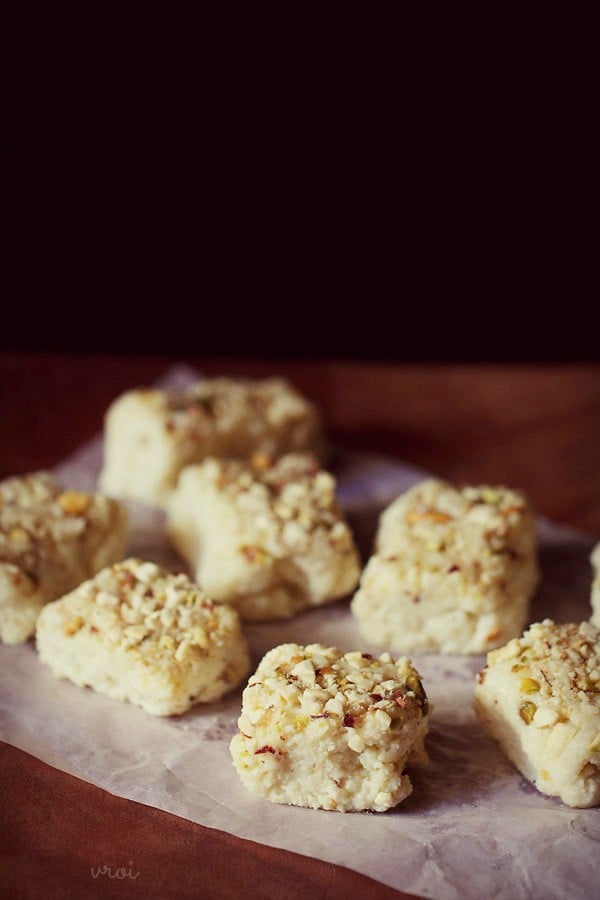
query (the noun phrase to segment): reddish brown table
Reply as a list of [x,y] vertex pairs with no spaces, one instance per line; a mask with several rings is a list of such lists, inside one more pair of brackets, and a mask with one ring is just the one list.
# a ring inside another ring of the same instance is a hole
[[[331,438],[340,446],[387,453],[455,480],[503,482],[524,489],[542,514],[600,535],[600,365],[416,365],[367,363],[186,359],[202,372],[256,375],[283,373],[321,405]],[[112,795],[50,767],[4,743],[0,747],[2,777],[0,883],[5,897],[157,897],[340,898],[352,891],[365,898],[399,897],[403,895],[341,867],[254,844]],[[157,357],[86,357],[5,354],[0,357],[0,478],[54,464],[98,432],[106,407],[116,394],[136,384],[151,383],[176,360]],[[114,871],[132,860],[137,879],[92,878],[90,868],[108,864]]]

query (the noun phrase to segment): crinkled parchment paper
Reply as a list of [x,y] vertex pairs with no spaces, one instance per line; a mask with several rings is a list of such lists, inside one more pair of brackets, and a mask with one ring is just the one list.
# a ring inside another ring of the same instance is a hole
[[[228,746],[239,714],[241,689],[221,702],[172,719],[156,718],[133,706],[119,703],[55,678],[38,661],[33,642],[23,646],[0,648],[0,737],[54,766],[116,794],[255,841],[343,865],[396,888],[434,898],[544,898],[592,898],[600,891],[600,809],[575,810],[539,793],[524,780],[477,724],[472,710],[473,678],[484,662],[483,657],[412,656],[421,673],[434,708],[428,742],[431,766],[411,772],[414,794],[394,810],[384,814],[344,814],[276,805],[247,794],[231,764]],[[548,616],[562,622],[588,618],[591,571],[588,560],[592,540],[542,520],[540,534],[544,581],[534,605],[532,621]],[[340,497],[366,553],[380,509],[424,474],[391,459],[359,455],[336,460]],[[255,661],[269,648],[284,641],[321,642],[347,649],[375,650],[360,638],[345,600],[287,622],[246,628]],[[132,506],[133,533],[130,552],[167,564],[176,563],[166,544],[161,514]],[[100,437],[57,468],[57,473],[68,486],[92,488],[99,470],[102,449]],[[183,368],[169,371],[163,383],[173,387],[187,382],[192,373]]]

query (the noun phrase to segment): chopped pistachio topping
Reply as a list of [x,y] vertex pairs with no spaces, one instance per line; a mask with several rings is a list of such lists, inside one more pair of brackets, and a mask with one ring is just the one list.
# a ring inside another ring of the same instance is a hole
[[548,619],[531,626],[521,638],[512,640],[502,648],[489,652],[487,668],[513,660],[511,672],[521,676],[519,684],[520,693],[539,693],[539,704],[556,711],[561,718],[568,719],[572,705],[580,702],[600,711],[600,629],[588,622],[577,624],[556,624]]
[[531,724],[534,718],[537,708],[535,704],[530,701],[528,701],[520,705],[519,714],[521,718],[527,725]]
[[204,481],[212,485],[233,502],[242,523],[253,529],[261,538],[261,544],[240,544],[239,551],[248,561],[257,565],[264,565],[291,552],[307,552],[312,538],[317,533],[342,552],[355,553],[353,537],[336,501],[334,477],[319,466],[314,457],[306,453],[289,453],[275,461],[266,462],[264,455],[255,454],[252,461],[207,459],[196,468]]
[[534,693],[540,691],[540,683],[536,680],[532,678],[526,677],[521,680],[520,689],[521,693]]
[[[249,682],[244,695],[247,710],[240,720],[240,731],[251,737],[255,728],[271,722],[273,705],[283,703],[275,728],[280,737],[301,730],[330,718],[337,719],[343,728],[371,735],[373,729],[378,732],[401,730],[406,723],[427,716],[428,710],[427,696],[418,674],[405,657],[395,661],[387,652],[378,658],[355,650],[345,654],[335,648],[314,644],[306,646],[288,644],[276,648],[268,653]],[[363,738],[348,734],[356,751]],[[253,688],[259,688],[260,696],[254,693]]]
[[269,429],[276,429],[299,422],[312,423],[313,430],[318,429],[317,409],[283,378],[270,378],[259,380],[219,377],[199,381],[182,392],[170,394],[157,391],[148,391],[148,400],[163,407],[166,417],[166,431],[191,436],[211,435],[215,438],[222,439],[235,434],[241,423],[246,423],[249,439],[260,437]]
[[94,602],[87,619],[77,614],[64,625],[64,633],[71,637],[83,628],[97,635],[99,641],[120,646],[132,653],[142,649],[145,655],[173,657],[180,662],[189,654],[204,653],[211,647],[220,644],[225,633],[238,627],[238,615],[228,607],[213,601],[183,574],[173,575],[153,563],[131,558],[104,569],[93,578],[81,585],[71,597],[71,606],[76,612],[78,606],[89,610],[89,600]]
[[[377,540],[377,551],[391,562],[396,558],[400,567],[419,565],[424,569],[441,570],[475,582],[500,577],[506,568],[506,562],[520,559],[534,552],[535,530],[532,510],[524,497],[516,491],[488,486],[457,488],[442,480],[428,479],[416,485],[391,504],[383,514]],[[528,523],[524,530],[520,527],[522,523]]]
[[[57,583],[66,590],[70,585],[69,578],[64,576],[68,570],[83,571],[82,563],[93,550],[96,533],[109,534],[114,530],[118,504],[115,500],[97,493],[89,494],[78,491],[65,491],[49,472],[39,472],[21,477],[10,478],[0,482],[0,562],[12,564],[16,566],[36,583],[47,581],[51,570],[55,574]],[[69,547],[73,548],[74,565],[70,565],[67,555]],[[88,549],[88,538],[93,545]]]

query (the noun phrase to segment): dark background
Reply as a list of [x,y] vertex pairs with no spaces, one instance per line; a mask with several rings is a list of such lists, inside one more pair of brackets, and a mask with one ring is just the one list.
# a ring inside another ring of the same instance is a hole
[[2,61],[3,294],[7,325],[0,330],[3,349],[151,352],[199,356],[318,357],[409,360],[510,360],[597,359],[597,343],[590,315],[598,304],[597,253],[598,72],[592,25],[577,14],[552,18],[495,13],[476,19],[431,12],[428,22],[299,30],[203,26],[170,22],[38,19],[5,31]]

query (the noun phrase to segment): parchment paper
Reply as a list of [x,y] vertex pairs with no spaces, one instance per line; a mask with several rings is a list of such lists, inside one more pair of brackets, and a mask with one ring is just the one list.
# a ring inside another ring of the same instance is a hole
[[[411,771],[414,793],[396,809],[384,814],[346,814],[281,806],[253,797],[243,788],[231,763],[228,747],[240,709],[241,688],[221,702],[172,719],[159,718],[54,678],[38,660],[33,641],[18,647],[0,646],[0,737],[54,766],[112,792],[238,836],[346,866],[393,887],[440,900],[480,898],[590,898],[599,896],[600,810],[575,810],[537,792],[515,769],[479,727],[472,710],[474,675],[484,664],[483,657],[412,655],[434,707],[427,745],[432,761],[428,769]],[[543,585],[534,603],[532,621],[548,616],[560,622],[589,618],[591,538],[541,520],[540,533]],[[368,553],[379,510],[425,474],[390,458],[347,454],[336,459],[332,467],[339,478],[339,498],[354,527],[364,555]],[[255,662],[270,648],[284,641],[315,642],[377,652],[360,638],[345,600],[283,623],[251,626],[246,629]],[[132,504],[133,531],[130,552],[169,565],[182,565],[167,548],[162,514]],[[93,488],[101,464],[102,442],[100,437],[56,468],[57,473],[67,486]],[[162,379],[165,386],[182,386],[195,374],[179,367]]]

